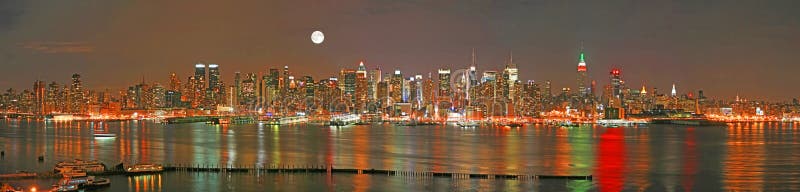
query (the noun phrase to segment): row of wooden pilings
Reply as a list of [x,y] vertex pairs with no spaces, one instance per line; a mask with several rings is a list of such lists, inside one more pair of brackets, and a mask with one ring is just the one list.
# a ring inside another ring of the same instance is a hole
[[524,180],[547,179],[589,180],[592,180],[592,175],[547,175],[525,174],[498,174],[476,173],[450,172],[438,172],[430,170],[423,170],[419,169],[413,170],[396,170],[374,169],[337,168],[327,165],[310,164],[302,165],[276,164],[207,164],[187,163],[183,164],[180,163],[176,164],[165,164],[165,171],[192,172],[240,172],[256,174],[273,173],[325,173],[330,174],[339,173],[360,174],[383,175],[410,177],[442,177],[472,179],[505,179]]

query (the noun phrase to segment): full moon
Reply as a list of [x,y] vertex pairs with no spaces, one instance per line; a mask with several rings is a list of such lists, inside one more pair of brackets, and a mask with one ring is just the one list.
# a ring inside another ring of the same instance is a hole
[[312,31],[311,38],[312,42],[316,44],[321,44],[324,40],[324,34],[320,31],[314,31],[313,33]]

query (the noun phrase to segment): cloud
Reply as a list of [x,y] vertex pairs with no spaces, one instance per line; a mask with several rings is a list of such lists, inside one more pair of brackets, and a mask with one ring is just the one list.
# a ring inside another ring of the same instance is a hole
[[18,44],[20,47],[42,53],[54,54],[59,53],[90,53],[94,51],[94,46],[86,42],[75,42],[63,41],[65,42],[58,41],[53,42],[30,42],[22,43]]

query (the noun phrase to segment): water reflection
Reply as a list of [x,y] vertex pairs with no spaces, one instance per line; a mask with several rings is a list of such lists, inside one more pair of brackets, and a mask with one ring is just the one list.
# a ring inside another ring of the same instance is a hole
[[614,128],[604,130],[606,131],[600,135],[598,147],[598,155],[596,163],[597,166],[595,172],[598,182],[600,191],[621,191],[623,188],[625,172],[625,152],[624,129]]
[[[380,169],[521,174],[595,175],[595,181],[543,181],[539,183],[499,180],[420,179],[384,176],[355,175],[351,176],[323,175],[305,177],[239,176],[252,183],[241,183],[227,176],[211,173],[185,176],[179,174],[157,178],[123,179],[130,191],[172,189],[161,185],[162,179],[194,186],[191,190],[225,190],[243,185],[259,190],[259,183],[304,183],[296,178],[313,179],[316,189],[344,189],[348,191],[370,191],[392,186],[402,189],[443,189],[525,191],[536,189],[544,191],[587,190],[676,190],[699,191],[734,190],[800,190],[800,160],[797,124],[769,123],[748,123],[732,124],[728,127],[693,127],[662,125],[651,125],[647,127],[610,129],[588,126],[573,128],[563,128],[535,125],[512,129],[492,127],[464,129],[448,125],[405,127],[382,124],[336,128],[311,125],[279,126],[255,125],[159,124],[143,121],[101,122],[45,122],[3,119],[0,123],[0,150],[6,151],[6,156],[0,160],[0,172],[13,172],[17,170],[50,171],[54,162],[76,158],[96,159],[111,165],[121,162],[189,163],[207,165],[247,165],[262,164],[306,166],[324,164],[342,168]],[[113,139],[94,139],[91,133],[98,128],[118,135]],[[46,162],[35,162],[36,157],[43,154]]]
[[148,175],[132,176],[128,177],[128,191],[140,192],[157,191],[163,191],[162,186],[162,174],[157,174],[155,175]]

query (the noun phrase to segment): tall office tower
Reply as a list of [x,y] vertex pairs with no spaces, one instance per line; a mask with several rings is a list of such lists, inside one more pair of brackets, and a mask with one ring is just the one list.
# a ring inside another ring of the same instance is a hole
[[544,88],[544,94],[543,99],[546,101],[550,101],[552,97],[552,92],[551,81],[547,80],[545,83]]
[[305,89],[305,93],[304,96],[307,97],[312,97],[312,99],[315,95],[315,92],[316,86],[314,82],[313,77],[309,76],[303,76],[302,80],[303,84],[303,88]]
[[248,109],[252,109],[251,107],[255,104],[256,100],[257,81],[257,77],[256,74],[252,73],[248,73],[245,77],[241,82],[240,88],[241,90],[241,95],[239,99],[240,104],[248,106]]
[[493,100],[503,100],[508,99],[509,88],[508,81],[509,76],[506,70],[500,74],[496,74],[495,89],[493,95]]
[[281,83],[280,78],[281,80],[279,69],[271,68],[268,70],[268,74],[266,75],[267,79],[266,83],[268,84],[266,85],[274,86],[275,89],[280,89],[278,88],[282,87],[280,83]]
[[613,68],[610,73],[610,78],[612,89],[611,96],[618,99],[622,99],[621,98],[621,72],[618,68]]
[[581,48],[577,69],[577,80],[576,78],[578,91],[580,97],[583,97],[587,95],[587,89],[586,85],[587,81],[587,66],[585,60],[585,56],[583,50],[583,48]]
[[378,99],[377,92],[377,85],[381,80],[381,72],[379,68],[375,68],[372,72],[367,74],[368,76],[368,90],[367,92],[368,100],[372,101],[376,101]]
[[508,99],[512,99],[516,97],[516,85],[518,80],[518,70],[516,65],[513,61],[513,53],[511,53],[509,58],[509,62],[506,67],[504,71],[504,80],[506,80],[506,82],[503,87],[504,91],[504,96]]
[[238,110],[239,101],[238,100],[238,87],[237,85],[230,85],[228,91],[227,99],[228,101],[226,105],[233,108],[234,110]]
[[441,98],[450,98],[452,93],[451,87],[450,85],[451,77],[451,73],[450,69],[439,69],[438,72],[438,97]]
[[157,108],[161,108],[166,106],[166,101],[164,100],[166,91],[165,88],[158,83],[154,83],[154,84],[148,91],[148,108],[152,109]]
[[74,113],[81,113],[83,112],[84,102],[84,92],[82,87],[82,83],[80,79],[81,76],[78,74],[73,74],[72,77],[72,81],[70,89],[70,108],[69,112]]
[[194,79],[192,80],[193,88],[191,95],[192,107],[196,108],[203,107],[202,104],[205,98],[206,88],[206,65],[202,64],[195,64],[195,70]]
[[342,91],[342,98],[346,99],[348,101],[352,104],[355,104],[356,100],[356,96],[355,96],[357,76],[355,71],[351,69],[342,69],[340,73],[339,79],[344,82],[339,84],[339,87]]
[[45,115],[47,110],[46,105],[46,100],[47,96],[45,83],[46,82],[38,80],[34,82],[33,88],[35,96],[35,101],[34,114],[41,115]]
[[283,74],[282,75],[279,79],[282,81],[280,86],[281,94],[282,96],[286,96],[288,90],[289,84],[290,83],[288,79],[289,75],[289,68],[288,66],[284,66]]
[[212,94],[212,97],[216,99],[216,98],[220,97],[219,93],[224,92],[224,87],[221,86],[222,83],[220,79],[220,75],[219,66],[216,64],[209,64],[208,67],[208,90],[210,90]]
[[[237,72],[239,71],[235,72],[234,81],[234,87],[233,91],[228,90],[233,93],[228,93],[228,96],[235,96],[236,98],[237,103],[234,104],[239,106],[238,101],[240,101],[242,93],[241,88],[242,81],[241,72]],[[231,99],[230,97],[229,100]]]
[[395,70],[393,75],[391,76],[389,86],[389,96],[391,99],[391,103],[387,103],[390,104],[398,103],[402,102],[402,98],[403,84],[404,80],[402,74],[400,70]]
[[410,91],[410,101],[414,103],[417,107],[421,106],[424,100],[423,84],[424,80],[423,81],[422,75],[416,75],[413,77],[413,81],[409,81]]
[[181,81],[180,81],[178,76],[176,73],[172,72],[170,75],[170,79],[169,90],[180,91],[181,89]]
[[381,81],[377,83],[376,92],[376,96],[377,100],[380,104],[380,108],[386,107],[389,101],[390,96],[389,93],[389,82],[385,81]]
[[433,83],[433,78],[431,78],[431,74],[429,72],[428,78],[424,80],[423,85],[422,91],[423,93],[422,99],[424,103],[428,104],[433,103],[436,97],[435,86],[434,81]]
[[356,100],[355,105],[356,103],[356,109],[361,110],[365,109],[366,107],[367,100],[368,94],[368,90],[367,71],[365,66],[363,62],[364,61],[360,62],[358,68],[356,72],[356,85],[355,96]]
[[51,82],[48,86],[46,91],[47,93],[46,103],[47,109],[46,114],[48,114],[54,112],[62,112],[64,99],[63,101],[62,97],[63,99],[63,90],[62,90],[60,85],[59,85],[55,82]]
[[468,72],[469,86],[471,87],[475,87],[478,85],[479,81],[476,70],[477,68],[477,62],[476,58],[475,49],[473,49],[472,56],[472,62]]

